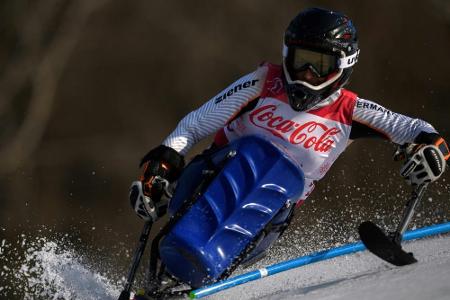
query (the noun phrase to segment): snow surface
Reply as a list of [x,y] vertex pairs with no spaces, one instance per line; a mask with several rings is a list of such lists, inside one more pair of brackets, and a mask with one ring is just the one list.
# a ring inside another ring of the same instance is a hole
[[[383,300],[392,299],[406,299],[410,300],[421,299],[450,299],[450,234],[444,236],[419,240],[403,244],[405,249],[414,253],[419,262],[413,265],[402,267],[395,267],[384,262],[366,251],[312,264],[254,281],[216,294],[202,299],[306,299],[310,300],[353,299]],[[99,273],[72,250],[46,238],[32,242],[23,240],[21,244],[26,246],[27,250],[25,257],[15,269],[7,266],[4,254],[16,250],[16,246],[8,243],[4,240],[0,241],[0,264],[4,266],[0,271],[0,279],[9,278],[15,284],[12,288],[0,280],[0,299],[117,299],[124,282],[124,277],[119,280],[107,275]],[[11,293],[14,288],[20,287],[19,292]]]
[[401,267],[396,267],[384,262],[366,251],[355,254],[340,257],[330,260],[313,264],[268,277],[233,288],[205,298],[204,299],[304,299],[312,300],[363,299],[373,300],[402,299],[415,300],[422,299],[450,299],[450,236],[426,239],[405,243],[403,248],[408,251],[412,251],[419,262],[412,265]]
[[[66,239],[43,237],[33,239],[21,234],[20,240],[16,243],[9,243],[4,239],[0,241],[0,299],[27,299],[78,299],[82,300],[107,299],[117,299],[124,280],[118,282],[110,279],[91,268],[90,264],[83,260],[83,257],[76,253]],[[25,247],[25,253],[21,256],[20,251]]]

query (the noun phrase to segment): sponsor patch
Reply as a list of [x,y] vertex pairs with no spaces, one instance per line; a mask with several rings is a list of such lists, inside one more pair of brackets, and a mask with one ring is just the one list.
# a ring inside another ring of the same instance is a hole
[[336,127],[328,127],[327,125],[317,121],[309,121],[301,124],[286,118],[276,112],[278,106],[270,104],[261,107],[251,112],[249,116],[249,119],[252,124],[271,133],[275,136],[286,140],[292,144],[297,145],[301,145],[306,149],[311,149],[316,152],[320,152],[325,153],[330,151],[334,146],[335,141],[334,136],[338,135],[342,131]]
[[235,93],[243,89],[253,86],[260,80],[257,79],[253,79],[255,80],[250,80],[243,83],[238,84],[228,90],[218,97],[216,97],[214,103],[217,104],[221,102],[226,99],[226,98],[231,96]]
[[380,111],[384,113],[390,114],[394,114],[393,112],[381,106],[374,103],[370,103],[359,101],[357,101],[356,106],[359,108],[367,109],[376,111]]

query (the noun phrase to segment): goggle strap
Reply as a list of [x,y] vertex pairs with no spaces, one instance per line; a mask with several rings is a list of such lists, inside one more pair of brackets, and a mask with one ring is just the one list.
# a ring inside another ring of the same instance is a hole
[[358,58],[360,50],[359,49],[353,54],[339,59],[339,63],[338,67],[342,69],[348,68],[353,66],[354,65],[355,65],[358,60]]

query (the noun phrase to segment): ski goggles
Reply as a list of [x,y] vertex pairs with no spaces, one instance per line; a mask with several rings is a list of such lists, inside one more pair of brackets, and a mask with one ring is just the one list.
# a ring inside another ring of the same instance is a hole
[[359,54],[359,50],[353,54],[346,57],[344,52],[330,53],[326,53],[307,49],[298,47],[293,47],[289,48],[284,45],[283,50],[283,55],[287,60],[290,69],[295,72],[305,71],[303,70],[311,69],[317,76],[322,77],[330,75],[338,69],[344,69],[352,66],[357,62]]
[[329,75],[337,70],[339,65],[339,58],[335,55],[327,54],[300,48],[294,48],[291,55],[290,62],[290,66],[294,72],[299,72],[311,69],[316,75],[320,77],[324,77]]
[[[351,67],[357,62],[359,54],[359,49],[354,53],[348,56],[342,51],[334,53],[325,53],[298,47],[291,47],[289,48],[285,45],[283,45],[283,68],[288,84],[300,84],[305,86],[310,89],[318,91],[330,85],[340,78],[343,73],[344,69]],[[313,85],[305,81],[297,80],[291,77],[296,72],[300,72],[307,69],[311,69],[317,76],[322,77],[326,76],[328,80],[318,85]]]

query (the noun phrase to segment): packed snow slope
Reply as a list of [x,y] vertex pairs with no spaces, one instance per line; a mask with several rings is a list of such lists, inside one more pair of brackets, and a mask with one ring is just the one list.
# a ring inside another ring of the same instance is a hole
[[[402,267],[395,267],[384,262],[366,251],[312,264],[271,276],[220,292],[203,299],[306,299],[310,300],[353,299],[381,300],[394,299],[424,299],[428,300],[439,299],[450,299],[450,234],[439,237],[430,238],[404,243],[404,248],[414,253],[419,262],[413,265]],[[80,255],[71,244],[64,240],[46,237],[34,239],[24,235],[17,243],[11,243],[4,239],[0,241],[0,299],[39,299],[74,299],[79,300],[117,299],[124,284],[123,272],[100,272],[101,265],[106,262],[104,257],[99,256],[92,265],[92,258]],[[251,271],[262,266],[270,260],[269,265],[287,258],[289,248],[282,248],[280,254],[273,250],[270,256],[257,264],[244,270],[240,269],[235,273]],[[106,270],[116,270],[113,266],[107,264]],[[20,249],[26,249],[20,256]],[[127,254],[128,259],[131,260],[131,255]]]
[[366,251],[313,264],[248,283],[204,298],[205,299],[282,299],[333,300],[342,299],[349,300],[354,299],[381,300],[394,299],[399,300],[403,299],[414,300],[450,299],[450,236],[446,235],[441,237],[425,239],[404,243],[404,249],[413,252],[419,263],[402,267],[396,267],[384,262]]

